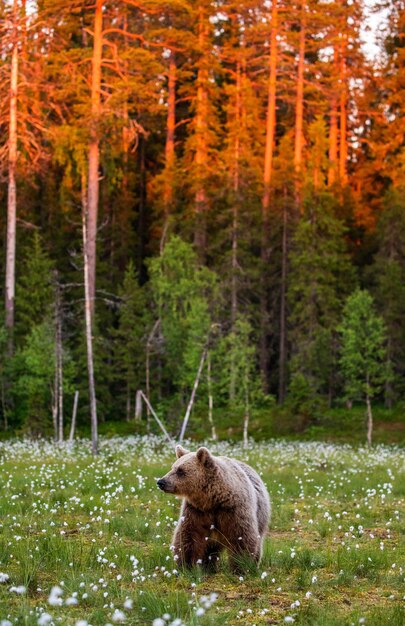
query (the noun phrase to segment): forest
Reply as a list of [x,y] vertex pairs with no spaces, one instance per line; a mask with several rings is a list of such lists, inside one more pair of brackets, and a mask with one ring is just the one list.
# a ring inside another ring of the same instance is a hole
[[[0,201],[2,318],[0,332],[1,432],[67,437],[75,408],[79,429],[92,429],[94,446],[98,428],[129,428],[131,432],[158,431],[149,409],[139,410],[145,397],[171,433],[179,433],[184,415],[191,412],[190,429],[215,439],[224,428],[229,436],[255,435],[255,417],[260,413],[263,432],[299,432],[322,423],[329,409],[342,409],[353,421],[352,405],[367,415],[367,438],[371,444],[374,406],[405,407],[405,1],[399,0],[308,0],[92,0],[0,0]],[[370,58],[363,43],[375,36],[380,50]],[[367,29],[372,14],[380,20],[372,35]]]

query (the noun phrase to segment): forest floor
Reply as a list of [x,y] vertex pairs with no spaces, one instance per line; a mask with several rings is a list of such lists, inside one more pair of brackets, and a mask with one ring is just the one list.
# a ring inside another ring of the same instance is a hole
[[240,577],[231,573],[225,558],[217,574],[205,574],[198,568],[188,573],[178,572],[170,550],[171,535],[179,513],[179,501],[157,489],[154,480],[168,470],[174,459],[173,451],[157,436],[102,439],[99,457],[91,458],[89,442],[79,441],[70,449],[45,442],[15,441],[0,443],[0,624],[97,626],[116,623],[168,625],[264,624],[347,625],[400,626],[404,625],[405,535],[405,450],[395,446],[376,446],[371,449],[316,442],[285,442],[252,443],[247,451],[228,443],[209,444],[213,452],[243,459],[260,471],[272,497],[273,515],[260,567],[251,567]]

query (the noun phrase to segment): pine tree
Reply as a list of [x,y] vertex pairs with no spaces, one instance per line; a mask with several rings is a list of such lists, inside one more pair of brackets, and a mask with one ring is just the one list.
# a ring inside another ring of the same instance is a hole
[[343,236],[345,231],[343,225],[334,215],[334,202],[329,194],[324,193],[318,196],[306,198],[306,213],[298,225],[291,244],[290,263],[290,279],[288,287],[289,316],[291,352],[290,370],[292,379],[297,375],[303,376],[311,387],[314,394],[318,392],[328,395],[330,400],[335,391],[334,375],[336,363],[336,327],[340,317],[344,297],[349,291],[353,282],[353,276]]
[[133,262],[131,260],[126,270],[123,283],[120,292],[121,302],[119,310],[119,318],[118,327],[114,335],[114,371],[120,391],[124,399],[125,413],[128,422],[135,413],[135,394],[138,389],[144,389],[145,375],[145,359],[147,335],[148,317],[145,291],[140,286]]
[[341,352],[339,361],[344,382],[346,399],[355,400],[364,400],[367,408],[367,443],[371,446],[373,430],[373,419],[371,401],[381,390],[388,374],[387,370],[385,345],[386,333],[382,318],[377,315],[374,309],[374,302],[368,292],[358,289],[347,300],[343,313],[343,318],[339,330],[341,337]]
[[19,341],[28,334],[34,326],[41,324],[44,319],[52,317],[55,291],[53,276],[53,263],[45,250],[39,233],[35,231],[29,246],[26,250],[24,261],[18,273],[16,291],[16,334]]
[[215,305],[216,291],[215,287],[216,276],[206,268],[198,268],[197,257],[190,245],[176,237],[172,237],[167,243],[161,256],[151,260],[149,267],[151,279],[150,285],[161,329],[161,342],[159,359],[163,366],[164,383],[179,394],[178,398],[184,401],[186,396],[190,393],[203,351],[208,342],[212,321],[212,309]]
[[404,321],[405,303],[405,208],[403,192],[399,189],[387,192],[384,209],[377,224],[378,251],[370,273],[370,278],[374,286],[373,292],[375,296],[376,304],[385,324],[387,335],[387,361],[392,365],[392,379],[387,379],[385,389],[385,401],[387,406],[392,406],[393,401],[398,399],[404,391],[405,359],[405,325]]

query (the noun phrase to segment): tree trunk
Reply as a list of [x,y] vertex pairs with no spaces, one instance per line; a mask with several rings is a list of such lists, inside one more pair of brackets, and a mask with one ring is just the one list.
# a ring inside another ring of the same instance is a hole
[[332,186],[336,180],[338,151],[338,110],[336,90],[336,82],[338,79],[339,56],[337,46],[334,46],[334,83],[332,87],[333,92],[331,100],[330,118],[329,137],[329,158],[328,181],[328,185]]
[[344,34],[342,37],[340,55],[340,134],[339,167],[339,172],[340,182],[343,187],[347,184],[347,158],[348,154],[347,143],[347,87],[346,64],[346,50],[347,44],[346,37]]
[[56,443],[58,440],[58,364],[56,343],[55,341],[55,355],[54,353],[55,363],[53,389],[51,389],[52,403],[52,416],[54,436],[54,442]]
[[247,374],[244,384],[245,388],[245,409],[244,413],[243,434],[243,447],[245,450],[248,446],[248,430],[250,417],[249,394],[249,382]]
[[271,26],[270,47],[268,97],[264,170],[263,180],[264,184],[262,202],[262,233],[261,256],[263,265],[262,270],[260,305],[260,366],[264,391],[268,392],[268,348],[267,341],[268,327],[267,294],[265,275],[266,265],[269,260],[269,215],[272,173],[276,120],[276,80],[277,64],[278,0],[273,0],[272,5]]
[[268,216],[270,204],[270,196],[273,158],[276,120],[276,83],[277,61],[278,12],[278,0],[273,0],[272,4],[271,27],[269,68],[268,99],[266,126],[265,161],[264,166],[264,189],[262,201],[262,217],[263,225],[268,227]]
[[207,354],[207,348],[205,348],[202,355],[199,366],[198,371],[194,383],[192,391],[183,422],[179,438],[179,442],[181,443],[184,437],[187,426],[191,412],[193,406],[201,375]]
[[281,285],[280,292],[280,331],[279,354],[279,381],[278,400],[280,404],[285,400],[285,381],[286,359],[286,290],[287,268],[287,198],[286,189],[284,189],[283,218],[282,245]]
[[[233,328],[237,318],[238,300],[237,285],[238,263],[238,227],[239,189],[240,145],[239,133],[235,133],[234,154],[234,160],[232,188],[233,188],[232,205],[232,259],[231,263],[232,267],[231,296],[231,326]],[[236,90],[235,113],[235,126],[238,131],[240,127],[241,99],[241,75],[240,64],[238,60],[236,72]]]
[[367,443],[370,447],[372,443],[373,423],[373,418],[371,405],[370,392],[369,374],[367,371],[366,376],[366,396],[367,418]]
[[209,352],[207,354],[207,377],[208,399],[208,417],[211,428],[211,436],[214,441],[217,441],[217,436],[215,426],[213,419],[213,401],[212,388],[211,365],[211,356]]
[[76,421],[78,404],[79,392],[77,389],[75,392],[74,398],[74,402],[72,416],[70,432],[69,437],[69,443],[72,443],[74,438],[75,433]]
[[207,19],[204,13],[204,9],[201,3],[199,9],[198,38],[198,45],[200,54],[197,81],[197,96],[195,130],[196,138],[196,151],[195,155],[196,175],[195,211],[196,215],[194,242],[200,259],[204,259],[206,246],[206,225],[207,197],[205,189],[205,184],[207,161],[207,139],[208,95],[207,91],[208,75],[207,61],[205,57],[206,49],[206,41],[208,36],[207,27]]
[[82,179],[82,224],[83,246],[84,272],[85,300],[85,327],[87,354],[87,360],[89,384],[90,414],[91,412],[91,426],[92,448],[93,455],[97,455],[98,451],[98,429],[97,412],[94,373],[93,344],[92,327],[92,312],[90,292],[89,267],[88,254],[87,219],[87,209],[86,184],[85,177],[83,174]]
[[15,265],[16,243],[16,214],[17,206],[16,183],[16,171],[18,150],[17,143],[17,106],[18,84],[18,2],[14,0],[13,11],[13,27],[10,92],[9,117],[8,160],[8,186],[7,219],[6,262],[5,289],[5,326],[8,333],[8,350],[9,356],[13,355],[13,339],[15,308]]
[[131,392],[129,384],[127,382],[127,391],[126,396],[127,394],[126,401],[126,422],[130,422],[131,418]]
[[147,177],[145,158],[145,138],[141,135],[139,139],[139,148],[138,152],[139,168],[139,198],[138,237],[138,261],[137,266],[139,277],[142,284],[146,278],[144,259],[145,257],[145,249],[147,237],[147,223],[146,206],[147,196],[146,175]]
[[[234,156],[232,179],[232,245],[231,268],[231,328],[234,329],[238,313],[238,242],[239,202],[239,187],[240,145],[239,132],[236,131],[234,145]],[[236,88],[235,111],[235,128],[239,131],[240,126],[241,108],[241,73],[240,64],[238,60],[236,71]],[[234,355],[232,355],[229,394],[231,404],[235,400],[236,373],[235,369],[236,365]]]
[[373,419],[369,390],[368,383],[367,385],[366,399],[367,413],[367,442],[368,446],[372,445],[373,423]]
[[164,202],[165,220],[165,225],[167,224],[173,199],[173,182],[175,154],[175,132],[176,100],[176,63],[174,51],[171,51],[169,60],[168,79],[168,91],[166,133],[165,156]]
[[306,28],[306,0],[302,0],[301,9],[301,15],[298,64],[297,81],[296,106],[295,127],[294,163],[295,175],[295,199],[297,207],[301,207],[301,180],[302,158],[304,142],[303,129],[304,93],[304,80],[305,58]]
[[60,443],[63,442],[63,428],[64,424],[63,407],[63,401],[64,397],[63,392],[63,357],[62,334],[61,304],[60,299],[60,288],[57,284],[56,301],[56,339],[57,373],[58,395],[57,393],[58,403],[58,439]]
[[94,307],[96,276],[96,249],[99,194],[99,128],[101,100],[101,78],[102,44],[103,6],[103,0],[96,0],[95,7],[92,71],[90,139],[88,165],[88,187],[87,210],[87,245],[90,312],[93,319],[94,313]]

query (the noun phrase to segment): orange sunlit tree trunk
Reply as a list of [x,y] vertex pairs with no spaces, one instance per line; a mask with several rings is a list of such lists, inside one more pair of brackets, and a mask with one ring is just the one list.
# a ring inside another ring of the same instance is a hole
[[340,97],[340,113],[339,117],[340,121],[339,146],[339,174],[340,184],[344,187],[347,183],[347,160],[348,156],[347,137],[347,77],[346,66],[347,62],[346,58],[347,52],[347,36],[345,32],[342,32],[340,44],[340,61],[339,65],[340,73],[339,79]]
[[173,200],[173,180],[175,160],[175,137],[176,115],[176,63],[175,52],[171,49],[168,67],[168,84],[166,131],[165,154],[165,168],[164,191],[165,230],[167,226],[170,211]]
[[208,207],[208,203],[205,183],[208,155],[207,137],[208,125],[208,80],[209,76],[208,65],[208,60],[205,54],[209,32],[209,24],[205,5],[201,2],[198,6],[198,40],[199,56],[197,76],[197,87],[195,121],[195,170],[196,176],[195,209],[196,219],[195,224],[194,243],[201,259],[204,257],[206,245],[206,214]]
[[87,247],[89,295],[91,315],[94,316],[94,307],[96,276],[96,249],[99,194],[99,127],[101,108],[101,72],[102,56],[103,0],[96,0],[95,8],[93,42],[91,98],[90,143],[89,142],[87,197]]
[[297,82],[295,120],[294,162],[295,176],[295,197],[296,205],[300,207],[302,201],[301,194],[302,170],[302,163],[304,142],[303,125],[304,103],[304,82],[305,60],[306,38],[306,20],[307,0],[302,0],[301,5],[300,30],[298,57]]
[[263,278],[262,283],[260,309],[261,328],[260,339],[260,365],[264,389],[267,390],[268,349],[267,342],[268,329],[267,294],[264,278],[266,274],[266,265],[269,260],[269,217],[274,150],[276,122],[276,94],[277,72],[277,49],[278,27],[278,0],[273,0],[272,4],[271,19],[270,44],[269,70],[268,93],[266,124],[265,155],[264,163],[262,208],[262,229],[263,227],[261,250],[261,258],[263,263],[262,274]]

